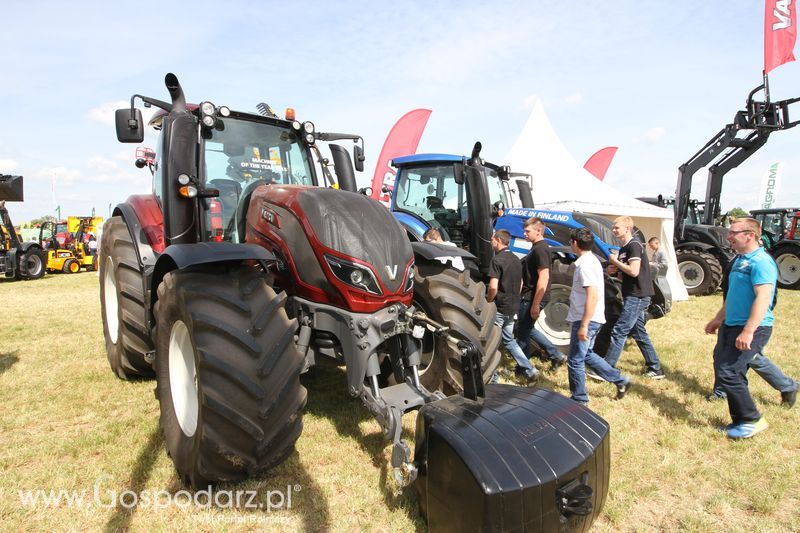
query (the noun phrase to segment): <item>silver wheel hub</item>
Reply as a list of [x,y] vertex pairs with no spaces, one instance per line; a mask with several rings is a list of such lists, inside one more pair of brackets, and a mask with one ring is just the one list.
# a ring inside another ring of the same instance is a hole
[[791,252],[777,256],[776,262],[778,266],[779,278],[782,284],[787,285],[792,285],[796,283],[800,280],[800,258]]
[[117,344],[119,333],[119,310],[118,306],[117,285],[114,270],[114,264],[112,258],[109,256],[106,261],[104,271],[104,275],[102,280],[104,291],[105,319],[105,326],[112,344]]
[[196,368],[194,350],[187,326],[179,320],[173,324],[170,334],[168,351],[169,379],[170,391],[175,415],[183,433],[188,437],[193,436],[197,429],[199,406]]
[[697,287],[703,283],[705,276],[702,266],[696,262],[692,261],[684,261],[679,264],[679,272],[684,284],[689,290]]

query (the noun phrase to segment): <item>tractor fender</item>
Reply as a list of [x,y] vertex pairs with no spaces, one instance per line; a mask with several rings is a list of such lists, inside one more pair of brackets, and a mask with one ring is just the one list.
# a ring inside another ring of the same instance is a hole
[[[182,270],[194,267],[225,263],[241,263],[248,260],[263,261],[274,261],[276,258],[273,253],[255,244],[220,242],[202,242],[198,243],[176,244],[168,246],[157,259],[150,282],[150,293],[155,296],[158,286],[166,274],[174,270]],[[150,306],[154,305],[154,300]]]
[[709,244],[698,241],[690,241],[686,242],[680,243],[675,246],[676,251],[686,249],[696,249],[714,254],[712,250],[716,250],[717,247]]
[[34,241],[29,241],[21,243],[21,249],[22,253],[26,253],[29,249],[34,248],[41,250],[43,250],[42,246],[38,243]]
[[148,239],[134,205],[130,203],[123,203],[116,206],[111,216],[121,216],[125,222],[131,237],[133,243],[139,265],[142,272],[152,271],[157,259],[157,254]]
[[470,270],[471,276],[476,279],[481,278],[477,264],[477,258],[472,254],[463,249],[453,245],[446,245],[421,242],[411,242],[416,264],[439,262],[443,264],[448,264],[458,271]]
[[412,242],[411,244],[415,257],[419,257],[426,260],[432,260],[447,257],[459,257],[476,260],[475,256],[469,252],[456,246],[435,244],[423,242]]
[[393,211],[393,214],[396,219],[406,231],[411,241],[422,241],[424,233],[431,227],[419,217],[405,212],[397,211]]

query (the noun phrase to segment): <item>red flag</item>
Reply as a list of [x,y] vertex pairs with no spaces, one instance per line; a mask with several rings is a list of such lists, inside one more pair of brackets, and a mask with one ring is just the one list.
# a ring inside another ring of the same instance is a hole
[[388,204],[390,200],[390,193],[385,193],[381,190],[385,187],[391,191],[394,185],[395,169],[390,167],[389,163],[393,158],[416,153],[417,147],[432,110],[422,109],[416,109],[407,113],[397,121],[388,134],[381,151],[376,165],[372,183],[372,197]]
[[796,60],[793,53],[797,35],[797,21],[796,6],[793,0],[766,0],[765,21],[765,43],[764,50],[765,54],[764,73],[768,74],[771,70],[785,63]]
[[602,182],[605,175],[618,149],[617,147],[607,147],[598,151],[590,157],[584,165],[584,169],[589,172]]

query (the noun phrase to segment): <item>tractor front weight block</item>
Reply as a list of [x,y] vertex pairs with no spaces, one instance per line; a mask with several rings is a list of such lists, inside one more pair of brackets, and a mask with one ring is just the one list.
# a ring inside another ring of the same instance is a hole
[[587,531],[602,508],[608,491],[610,463],[609,426],[604,420],[584,406],[549,390],[490,384],[485,387],[485,398],[471,400],[462,396],[453,396],[422,406],[417,419],[415,452],[416,486],[420,507],[431,531]]

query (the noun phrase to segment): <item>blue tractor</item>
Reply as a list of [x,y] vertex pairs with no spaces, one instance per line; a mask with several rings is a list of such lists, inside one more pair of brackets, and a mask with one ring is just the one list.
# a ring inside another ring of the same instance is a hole
[[[457,258],[452,266],[468,271],[474,279],[485,281],[493,252],[489,240],[495,229],[507,229],[512,236],[511,250],[522,258],[531,247],[523,235],[523,221],[536,215],[547,223],[546,238],[553,252],[553,264],[551,270],[551,297],[536,326],[560,349],[565,350],[569,342],[569,325],[566,320],[569,303],[574,257],[569,246],[569,233],[574,228],[589,227],[595,235],[594,253],[605,263],[611,250],[616,248],[610,221],[602,216],[576,212],[565,212],[534,209],[529,180],[519,178],[526,175],[512,173],[507,166],[499,166],[480,159],[480,142],[476,144],[470,157],[445,154],[418,154],[396,158],[391,162],[397,171],[390,209],[405,229],[411,242],[420,241],[429,227],[438,229],[444,239],[469,252],[470,256]],[[616,279],[607,278],[605,291],[607,325],[598,337],[595,351],[605,354],[611,327],[621,311],[620,285]],[[663,272],[655,272],[655,293],[649,314],[652,319],[664,316],[671,308],[671,294]],[[510,207],[514,201],[522,206]]]

